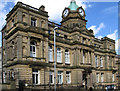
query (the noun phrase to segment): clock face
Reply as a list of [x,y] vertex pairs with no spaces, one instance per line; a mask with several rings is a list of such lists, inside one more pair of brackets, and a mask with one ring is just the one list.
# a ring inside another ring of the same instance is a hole
[[65,9],[63,13],[63,16],[66,17],[68,15],[69,11],[68,9]]
[[80,8],[79,11],[80,15],[83,16],[84,16],[84,12],[83,9]]

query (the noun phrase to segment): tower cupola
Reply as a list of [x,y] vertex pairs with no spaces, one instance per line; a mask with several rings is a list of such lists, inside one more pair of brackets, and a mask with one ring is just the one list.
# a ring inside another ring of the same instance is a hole
[[67,7],[72,11],[76,11],[79,6],[77,5],[75,0],[73,0],[69,3],[71,4]]
[[67,8],[66,6],[62,13],[62,21],[61,22],[62,26],[69,26],[77,24],[78,26],[78,24],[81,25],[85,25],[86,26],[87,19],[86,21],[85,19],[85,15],[86,17],[84,9],[83,10],[82,6],[79,7],[76,3],[76,1],[75,0],[71,0],[70,4]]

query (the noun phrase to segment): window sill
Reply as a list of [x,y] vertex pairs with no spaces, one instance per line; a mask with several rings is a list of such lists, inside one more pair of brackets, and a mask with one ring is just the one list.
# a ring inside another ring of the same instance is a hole
[[41,84],[34,84],[32,85],[38,86]]
[[57,62],[57,64],[62,64],[62,62]]
[[70,65],[70,63],[65,63],[66,65]]
[[54,63],[54,61],[47,61],[50,63]]

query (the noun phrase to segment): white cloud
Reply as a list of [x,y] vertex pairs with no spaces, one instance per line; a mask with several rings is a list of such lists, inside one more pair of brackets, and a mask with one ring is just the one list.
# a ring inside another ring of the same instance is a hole
[[104,37],[103,36],[99,36],[96,38],[100,39]]
[[[118,49],[120,49],[120,39],[118,39],[118,32],[117,34],[118,30],[116,30],[118,29],[114,30],[114,32],[110,34],[107,35],[107,37],[109,37],[111,39],[115,40],[115,49],[117,53],[118,54],[120,50],[118,52]],[[119,42],[118,43],[118,41],[119,41]]]
[[117,31],[119,30],[115,30],[114,33],[110,34],[109,34],[106,36],[112,39],[115,40],[117,39]]
[[120,39],[117,39],[115,42],[115,49],[118,55],[120,55]]
[[[70,5],[70,1],[72,0],[15,0],[15,4],[17,1],[20,1],[26,4],[28,4],[34,7],[38,8],[42,5],[44,5],[47,12],[48,12],[49,18],[50,20],[59,21],[60,23],[61,20],[62,12],[64,9],[64,8],[69,6]],[[76,1],[77,5],[80,6],[81,6],[85,9],[88,8],[86,7],[90,7],[90,3],[89,6],[88,6],[84,3],[83,4],[83,0],[77,0]],[[84,0],[85,1],[87,0]]]
[[99,27],[98,28],[94,25],[88,28],[88,29],[92,29],[93,30],[95,35],[103,28],[105,27],[104,23],[100,23]]
[[6,15],[7,13],[4,9],[7,3],[5,2],[0,2],[0,31],[2,29],[3,25],[5,22]]
[[109,7],[104,9],[103,12],[104,13],[111,14],[109,13],[114,13],[118,10],[118,6],[117,5],[115,6]]

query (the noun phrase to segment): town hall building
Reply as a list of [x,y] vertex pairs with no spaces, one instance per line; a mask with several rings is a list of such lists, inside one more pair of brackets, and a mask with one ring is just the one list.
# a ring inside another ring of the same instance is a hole
[[57,24],[53,22],[48,20],[48,13],[43,5],[38,9],[26,4],[19,2],[15,5],[13,9],[7,14],[6,20],[6,24],[2,30],[2,53],[3,75],[3,89],[14,89],[19,88],[20,84],[22,83],[26,84],[24,88],[37,89],[54,89],[54,31],[53,31],[55,27],[59,27],[56,30],[56,69],[56,88],[59,89],[67,89],[67,88],[71,89],[73,88],[88,89],[91,87],[95,89],[104,89],[109,86],[115,88],[118,86],[118,77],[117,79],[118,71],[118,67],[116,63],[118,60],[116,56],[115,45],[115,40],[109,39],[111,38],[106,37],[99,39],[95,38],[93,30],[87,30],[86,25],[88,20],[85,19],[85,11],[82,6],[78,6],[75,0],[72,0],[69,6],[64,9],[62,13],[62,19],[61,24]]

